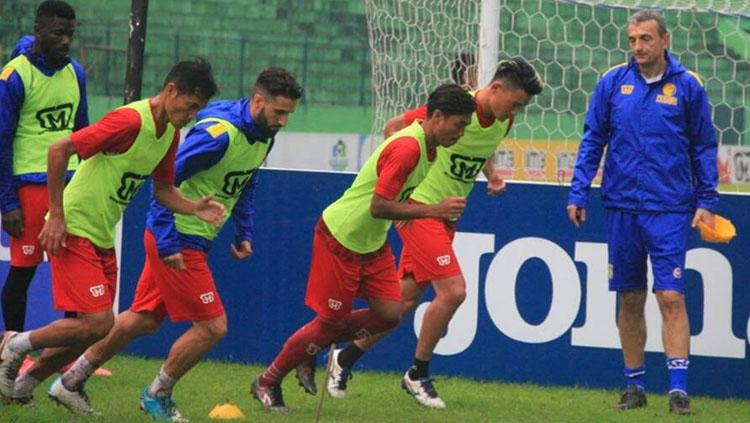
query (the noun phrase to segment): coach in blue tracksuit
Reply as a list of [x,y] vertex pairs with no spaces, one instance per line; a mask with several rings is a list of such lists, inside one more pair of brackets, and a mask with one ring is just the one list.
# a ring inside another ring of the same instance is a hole
[[646,338],[644,310],[647,292],[646,259],[650,256],[654,277],[654,290],[663,319],[663,340],[670,377],[670,411],[679,414],[691,414],[687,392],[687,377],[690,331],[684,297],[684,269],[688,228],[701,220],[712,226],[717,202],[717,145],[707,95],[698,76],[684,68],[667,50],[670,39],[662,16],[653,11],[641,11],[629,17],[627,30],[632,57],[630,62],[613,67],[602,76],[591,99],[576,163],[567,208],[569,218],[578,227],[585,221],[589,187],[596,174],[605,145],[607,149],[602,186],[602,200],[607,212],[607,225],[610,290],[619,292],[620,305],[618,323],[623,353],[627,386],[617,406],[622,410],[646,406],[644,353]]

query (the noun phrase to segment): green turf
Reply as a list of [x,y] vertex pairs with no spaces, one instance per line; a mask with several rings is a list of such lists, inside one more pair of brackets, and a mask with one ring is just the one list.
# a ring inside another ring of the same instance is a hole
[[[500,383],[490,383],[460,378],[437,377],[436,385],[448,408],[444,410],[428,410],[421,407],[399,388],[400,374],[390,373],[360,372],[351,380],[348,398],[337,400],[327,396],[324,401],[321,422],[447,422],[456,423],[510,421],[539,422],[550,421],[591,422],[614,421],[682,421],[667,412],[667,398],[663,395],[649,395],[649,408],[621,413],[612,408],[619,394],[614,391],[550,387]],[[291,374],[283,385],[286,403],[293,409],[289,415],[274,415],[262,412],[259,403],[250,397],[248,390],[251,380],[261,371],[261,367],[215,362],[204,362],[191,371],[178,385],[173,397],[183,414],[193,422],[208,421],[207,415],[212,407],[227,400],[239,406],[247,416],[245,420],[278,422],[295,421],[313,422],[319,398],[304,394]],[[94,421],[129,422],[150,421],[138,408],[138,395],[159,369],[160,361],[118,356],[106,365],[115,374],[112,379],[94,378],[87,384],[94,408],[104,413],[104,417],[82,419]],[[35,391],[36,407],[0,406],[0,422],[57,422],[75,420],[66,410],[53,404],[45,395],[50,379]],[[750,421],[750,401],[724,400],[697,397],[692,400],[696,415],[691,421],[729,422]],[[318,386],[322,387],[322,370],[318,371]]]

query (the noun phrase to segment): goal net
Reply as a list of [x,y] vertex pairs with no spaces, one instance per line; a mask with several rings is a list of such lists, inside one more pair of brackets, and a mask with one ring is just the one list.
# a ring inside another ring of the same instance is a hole
[[[613,1],[499,0],[498,60],[516,56],[524,57],[534,65],[545,82],[545,90],[527,107],[494,157],[496,166],[503,170],[508,179],[566,183],[570,179],[589,97],[602,73],[610,67],[629,59],[625,27],[627,18],[639,8],[658,8],[663,13],[672,36],[670,49],[687,68],[702,76],[713,107],[713,115],[720,147],[718,162],[722,191],[750,191],[750,84],[750,5],[744,1]],[[478,55],[480,27],[481,0],[365,0],[372,57],[372,80],[375,111],[373,138],[380,141],[386,119],[427,101],[427,94],[441,83],[451,81],[457,65],[471,66]]]

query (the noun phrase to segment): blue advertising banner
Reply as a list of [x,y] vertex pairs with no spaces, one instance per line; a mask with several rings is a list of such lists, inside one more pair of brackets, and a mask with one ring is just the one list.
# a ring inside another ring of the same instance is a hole
[[[541,185],[513,184],[498,198],[487,197],[484,183],[478,183],[460,222],[454,245],[467,282],[467,297],[438,346],[431,365],[432,373],[548,385],[570,385],[618,388],[622,383],[622,361],[616,324],[616,295],[607,290],[607,261],[604,213],[595,189],[584,228],[576,229],[566,220],[567,187]],[[351,184],[353,174],[285,171],[262,169],[256,199],[256,231],[253,257],[245,261],[231,260],[228,249],[234,233],[231,223],[221,232],[208,256],[229,321],[229,334],[210,354],[211,358],[268,364],[291,334],[314,315],[303,303],[314,226],[323,208],[338,197]],[[749,196],[722,195],[719,212],[733,220],[740,236],[729,245],[707,244],[691,233],[685,273],[691,333],[690,393],[713,396],[750,398],[750,363],[748,359],[750,332],[750,261],[747,257],[750,220],[744,212],[750,205]],[[433,294],[428,290],[414,316],[407,316],[398,329],[361,359],[356,368],[403,371],[411,364],[422,315]],[[123,226],[120,309],[129,307],[143,262],[143,234],[147,190],[143,190],[128,208]],[[646,348],[647,384],[655,391],[667,391],[668,379],[661,342],[660,315],[653,295],[649,295],[646,313],[649,335]],[[163,358],[173,340],[186,329],[185,324],[166,324],[158,334],[138,340],[127,350],[131,353]],[[388,238],[397,253],[400,249],[399,238],[393,234]]]

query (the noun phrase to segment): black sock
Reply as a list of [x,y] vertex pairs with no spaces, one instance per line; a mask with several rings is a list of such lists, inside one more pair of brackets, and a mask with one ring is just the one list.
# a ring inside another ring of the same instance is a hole
[[339,366],[346,368],[352,368],[356,361],[365,353],[360,349],[352,342],[347,345],[338,355],[338,362]]
[[429,369],[429,361],[425,361],[415,358],[413,364],[409,369],[408,373],[410,379],[415,381],[421,379],[429,377],[428,367]]
[[5,283],[3,287],[1,299],[2,307],[2,311],[5,329],[19,332],[23,332],[24,328],[26,309],[28,288],[35,273],[37,267],[19,267],[11,266],[8,272]]

